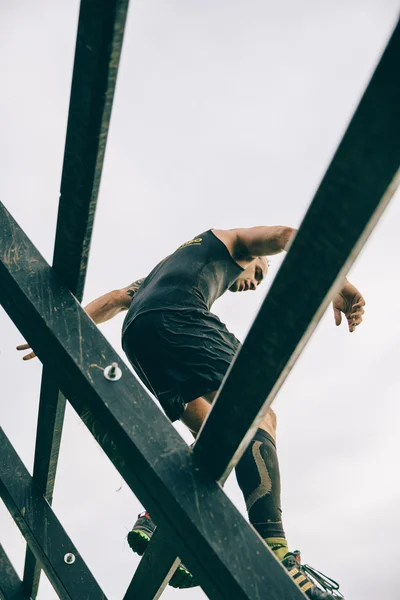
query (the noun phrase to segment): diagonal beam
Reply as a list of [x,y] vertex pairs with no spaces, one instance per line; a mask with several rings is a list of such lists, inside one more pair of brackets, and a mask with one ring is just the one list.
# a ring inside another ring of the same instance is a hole
[[[94,218],[102,170],[118,69],[129,0],[81,0],[65,148],[56,236],[53,261],[54,268],[75,296],[82,299]],[[50,372],[44,368],[40,397],[33,477],[48,500],[52,501],[65,408],[65,399],[56,386]],[[40,569],[28,547],[23,578],[25,587],[35,599],[39,583]]]
[[101,176],[123,39],[129,0],[81,0],[66,140],[53,264],[63,281],[79,300],[82,298],[95,211]]
[[24,594],[22,583],[17,574],[12,564],[0,543],[0,600],[29,600],[28,596]]
[[[61,440],[66,401],[53,378],[50,371],[44,368],[42,376],[37,427],[34,461],[33,478],[40,491],[51,506],[52,503],[54,486]],[[28,545],[26,551],[23,582],[25,590],[32,598],[36,598],[39,585],[41,569]]]
[[[398,24],[366,91],[280,269],[242,347],[229,371],[219,394],[194,446],[195,453],[215,479],[223,483],[249,443],[259,423],[316,327],[334,292],[356,258],[399,184],[398,170],[400,165],[400,25]],[[219,434],[223,425],[225,434],[222,438]]]
[[104,376],[104,367],[120,359],[67,288],[60,283],[58,278],[0,202],[0,229],[3,233],[0,239],[0,301],[23,335],[31,340],[40,359],[57,377],[60,388],[141,502],[149,509],[175,549],[209,596],[216,599],[257,600],[265,596],[272,600],[298,600],[304,596],[260,538],[232,504],[218,484],[206,473],[199,469],[192,452],[126,366],[121,362],[122,379],[114,382],[107,381]]
[[123,600],[154,600],[158,600],[168,583],[180,563],[180,559],[176,557],[176,552],[171,549],[159,527],[157,527],[145,552],[138,566],[126,593]]
[[[41,564],[49,580],[61,600],[74,600],[78,598],[94,600],[106,600],[105,596],[93,577],[82,558],[57,519],[51,508],[37,488],[28,472],[1,428],[0,429],[0,454],[3,458],[0,462],[0,495],[30,547],[36,558]],[[70,565],[65,557],[72,553],[74,560]]]
[[[400,164],[400,113],[400,84],[396,69],[400,56],[400,36],[398,26],[385,53],[297,234],[289,254],[280,269],[240,351],[232,365],[210,413],[194,445],[194,453],[216,480],[223,484],[250,441],[259,423],[313,332],[329,301],[336,281],[349,269],[390,199],[396,188],[395,174]],[[151,578],[150,564],[143,563],[143,577]],[[163,561],[164,547],[158,547],[158,560]],[[222,428],[225,432],[223,438],[219,435]]]

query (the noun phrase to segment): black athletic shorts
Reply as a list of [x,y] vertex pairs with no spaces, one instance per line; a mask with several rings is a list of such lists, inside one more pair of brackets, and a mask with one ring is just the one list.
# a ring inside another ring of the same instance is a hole
[[129,326],[123,337],[122,345],[134,369],[143,382],[156,396],[169,419],[175,421],[181,417],[187,403],[209,392],[213,392],[219,388],[229,366],[240,345],[237,339],[215,315],[184,309],[180,312],[172,311],[151,311],[138,316]]

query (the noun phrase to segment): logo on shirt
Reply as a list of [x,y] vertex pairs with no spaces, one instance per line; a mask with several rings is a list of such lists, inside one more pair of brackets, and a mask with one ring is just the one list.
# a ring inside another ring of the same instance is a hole
[[188,246],[194,245],[198,245],[202,243],[202,238],[195,238],[191,240],[184,243],[180,246],[179,246],[177,250],[184,248]]

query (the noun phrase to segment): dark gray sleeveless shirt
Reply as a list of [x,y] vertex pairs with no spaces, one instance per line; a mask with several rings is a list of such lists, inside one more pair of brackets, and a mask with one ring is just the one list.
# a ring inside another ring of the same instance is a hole
[[243,270],[232,257],[224,243],[220,240],[209,230],[197,236],[193,239],[183,244],[172,254],[158,264],[145,279],[134,297],[125,319],[123,326],[122,336],[128,327],[139,315],[152,311],[181,311],[185,310],[198,311],[200,317],[209,313],[212,305],[233,283]]

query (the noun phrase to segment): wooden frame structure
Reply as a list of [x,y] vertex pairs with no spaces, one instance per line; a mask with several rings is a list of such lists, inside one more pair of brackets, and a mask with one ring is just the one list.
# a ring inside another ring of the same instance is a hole
[[[42,568],[61,599],[106,598],[51,509],[66,397],[135,494],[150,511],[158,527],[123,599],[153,600],[159,597],[182,558],[209,597],[218,600],[299,600],[305,596],[223,492],[221,485],[244,451],[260,421],[315,328],[335,289],[353,262],[398,185],[400,161],[400,24],[395,30],[366,91],[238,356],[232,365],[193,449],[187,446],[80,306],[84,285],[91,235],[129,0],[82,0],[79,21],[53,264],[49,266],[7,210],[0,202],[0,302],[43,363],[33,477],[29,474],[1,428],[0,435],[0,495],[28,543],[22,582],[0,545],[0,600],[35,600]],[[104,368],[118,360],[123,377],[114,383],[104,379]],[[246,411],[241,407],[243,372],[255,383],[250,391],[246,386]],[[251,570],[240,550],[245,545],[251,560]],[[223,419],[227,433],[223,440],[217,435]]]

